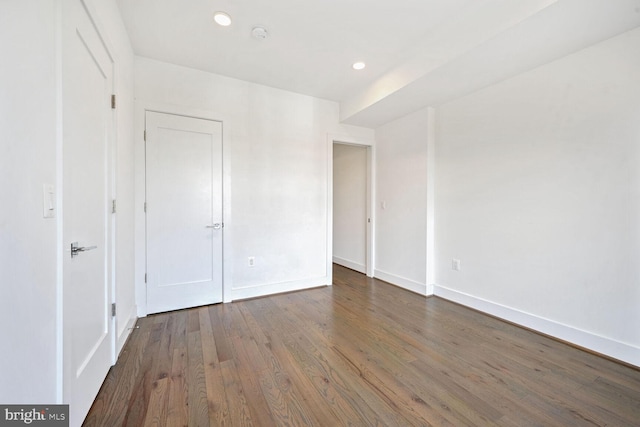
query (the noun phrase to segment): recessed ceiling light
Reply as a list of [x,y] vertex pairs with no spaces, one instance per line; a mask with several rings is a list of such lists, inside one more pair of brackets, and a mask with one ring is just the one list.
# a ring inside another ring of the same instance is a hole
[[229,26],[231,23],[231,18],[227,13],[220,11],[214,13],[214,21],[218,24],[222,26]]
[[361,70],[365,68],[366,66],[367,65],[363,62],[359,61],[360,62],[355,62],[352,66],[353,69],[356,70]]

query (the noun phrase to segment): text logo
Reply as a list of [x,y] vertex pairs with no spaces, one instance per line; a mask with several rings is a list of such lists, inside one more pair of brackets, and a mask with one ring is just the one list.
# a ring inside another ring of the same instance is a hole
[[31,425],[41,427],[69,427],[69,405],[28,405],[0,405],[0,427],[11,426],[26,426]]

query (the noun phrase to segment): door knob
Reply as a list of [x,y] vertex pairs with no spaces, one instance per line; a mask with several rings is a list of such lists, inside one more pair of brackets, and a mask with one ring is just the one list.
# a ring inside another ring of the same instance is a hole
[[207,225],[206,228],[219,229],[222,227],[221,223],[215,223],[212,225]]
[[78,242],[74,242],[72,243],[71,244],[71,258],[78,255],[81,252],[97,249],[97,246],[93,246],[83,247],[78,246]]

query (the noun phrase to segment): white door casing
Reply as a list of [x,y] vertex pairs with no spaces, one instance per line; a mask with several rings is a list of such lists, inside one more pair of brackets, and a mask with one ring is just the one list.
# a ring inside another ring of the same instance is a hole
[[[114,123],[110,102],[113,86],[113,63],[81,0],[64,0],[62,4],[62,190],[62,243],[64,247],[62,265],[63,297],[63,401],[70,405],[70,425],[79,425],[86,415],[113,361],[113,322],[110,311],[112,258],[110,245],[112,233],[109,210],[111,165],[109,156]],[[75,241],[81,249],[72,256],[71,246]]]
[[146,232],[147,254],[147,313],[154,313],[222,302],[222,244],[223,232],[222,209],[222,122],[148,111],[146,115]]
[[328,148],[327,152],[328,174],[328,209],[327,240],[328,247],[327,256],[327,274],[329,278],[329,283],[332,284],[333,244],[333,200],[334,196],[333,191],[333,175],[334,171],[333,158],[333,152],[334,144],[344,144],[365,147],[367,152],[366,187],[366,209],[367,213],[366,236],[366,276],[373,277],[375,269],[375,213],[375,179],[376,175],[375,164],[375,144],[373,140],[363,137],[354,137],[346,135],[332,134],[328,134],[327,137]]
[[333,148],[333,248],[333,262],[364,274],[367,272],[368,248],[368,230],[369,218],[367,189],[368,185],[368,147],[362,145],[334,143]]

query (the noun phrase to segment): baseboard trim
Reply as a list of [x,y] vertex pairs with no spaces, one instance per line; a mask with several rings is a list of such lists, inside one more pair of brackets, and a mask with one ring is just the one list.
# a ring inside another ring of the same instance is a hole
[[321,277],[285,282],[244,287],[232,289],[231,294],[231,301],[259,297],[289,292],[313,288],[329,285],[330,280],[328,276],[323,276]]
[[137,311],[137,307],[133,306],[126,321],[126,325],[120,332],[116,338],[116,361],[128,338],[131,333],[138,318],[136,315]]
[[374,277],[394,285],[419,294],[423,296],[427,295],[427,285],[422,283],[417,282],[412,280],[376,269],[374,272]]
[[464,293],[441,286],[434,285],[434,294],[439,297],[465,306],[513,323],[533,330],[576,346],[640,368],[640,348],[604,337],[547,319]]
[[366,274],[366,265],[345,259],[340,257],[334,256],[333,255],[333,260],[332,258],[333,263],[340,265],[353,270],[359,272],[363,274]]

